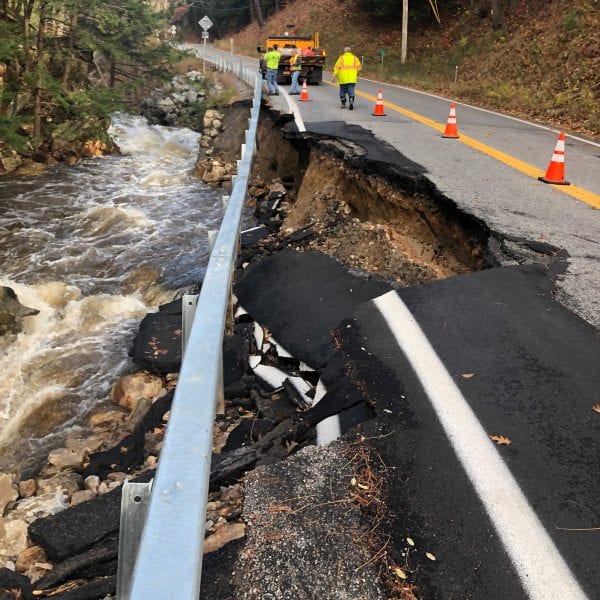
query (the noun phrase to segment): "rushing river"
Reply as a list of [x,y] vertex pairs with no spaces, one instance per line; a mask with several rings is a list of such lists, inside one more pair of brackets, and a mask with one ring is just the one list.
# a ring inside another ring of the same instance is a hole
[[217,229],[222,216],[222,195],[189,176],[197,156],[199,134],[187,129],[151,127],[142,118],[119,115],[114,118],[111,132],[123,155],[88,160],[75,167],[61,168],[41,178],[0,178],[0,284],[13,288],[22,304],[40,310],[38,315],[25,318],[23,333],[0,340],[0,470],[30,465],[71,429],[84,425],[91,410],[106,403],[111,387],[120,374],[133,369],[127,353],[140,319],[159,304],[172,300],[177,289],[201,281],[208,260],[207,229]]

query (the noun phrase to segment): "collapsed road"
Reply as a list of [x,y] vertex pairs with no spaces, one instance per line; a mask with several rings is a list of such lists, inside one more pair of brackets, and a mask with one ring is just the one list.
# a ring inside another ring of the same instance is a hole
[[[249,200],[260,227],[244,235],[234,291],[239,305],[235,324],[224,345],[226,414],[217,421],[211,492],[228,495],[228,485],[243,477],[244,507],[230,542],[205,555],[201,598],[395,598],[408,599],[593,598],[600,587],[594,564],[598,480],[597,447],[598,331],[558,301],[557,284],[570,267],[569,255],[557,245],[500,230],[434,186],[425,168],[359,126],[320,122],[302,133],[265,112]],[[114,577],[117,490],[31,525],[30,534],[60,565],[51,584],[79,573]],[[154,312],[153,325],[161,332],[160,343],[146,330],[137,341],[138,365],[163,373],[153,360],[165,361],[164,375],[178,366],[180,301]],[[166,397],[131,436],[131,452],[122,453],[123,441],[108,455],[93,456],[88,470],[104,478],[109,469],[137,475],[148,453],[143,436],[156,435],[171,397]],[[68,592],[55,597],[99,598],[112,588],[103,580],[91,594]],[[101,505],[90,531],[84,535],[95,500]]]
[[[366,419],[359,429],[386,466],[387,504],[394,516],[388,520],[389,554],[405,558],[420,598],[594,598],[599,584],[595,571],[594,505],[588,500],[598,495],[597,427],[595,409],[600,373],[597,361],[600,349],[597,330],[555,301],[555,281],[566,269],[565,253],[544,243],[504,238],[461,212],[428,183],[421,170],[358,127],[346,128],[343,140],[324,136],[322,126],[303,135],[315,143],[296,199],[283,219],[282,228],[327,222],[327,213],[347,214],[335,224],[341,238],[349,232],[341,221],[360,221],[372,243],[372,222],[392,223],[399,238],[410,232],[420,243],[399,242],[406,251],[395,262],[420,266],[420,286],[409,268],[396,271],[395,282],[383,281],[356,240],[351,251],[338,255],[344,262],[365,261],[370,281],[317,254],[284,250],[250,264],[234,289],[240,303],[290,353],[323,372],[314,412],[321,407],[323,417],[339,419],[335,428],[344,434]],[[434,252],[419,231],[420,217],[437,242]],[[339,250],[331,235],[326,243],[312,242],[314,248]],[[338,371],[328,391],[328,371]],[[386,184],[402,194],[403,206]],[[418,540],[419,552],[406,540]]]
[[[546,242],[547,235],[532,239],[497,231],[471,211],[465,211],[433,185],[425,169],[364,128],[338,121],[283,126],[281,137],[263,132],[262,176],[287,180],[287,202],[276,195],[256,202],[264,223],[274,218],[284,237],[278,244],[264,244],[268,257],[246,256],[249,262],[234,288],[239,303],[293,356],[320,372],[310,413],[318,415],[317,441],[329,441],[344,432],[347,445],[358,436],[373,449],[385,475],[387,511],[379,555],[391,598],[581,598],[597,596],[599,582],[593,568],[595,508],[590,500],[598,494],[597,433],[598,331],[556,300],[566,298],[557,285],[572,265],[567,252]],[[298,575],[300,545],[290,532],[284,556],[270,562],[261,554],[271,573],[259,589],[276,597],[343,597],[344,586],[334,577],[335,592],[307,587],[288,596],[284,591]],[[249,530],[250,565],[237,564],[246,581],[256,586],[262,572],[255,539],[265,531]],[[277,471],[276,467],[251,478],[251,493]],[[313,250],[332,254],[345,264],[344,268]],[[293,508],[278,496],[271,504]],[[285,137],[296,151],[282,150]]]

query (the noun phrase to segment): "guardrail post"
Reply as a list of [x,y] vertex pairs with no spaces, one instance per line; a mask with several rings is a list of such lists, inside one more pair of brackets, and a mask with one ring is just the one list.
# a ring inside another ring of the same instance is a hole
[[131,579],[137,555],[138,548],[149,501],[152,483],[131,483],[127,480],[123,482],[122,490],[120,520],[117,577],[117,600],[128,600]]
[[181,356],[183,360],[194,318],[196,310],[198,295],[186,295],[188,294],[182,296],[182,347]]
[[209,254],[213,254],[212,253],[214,246],[218,233],[218,231],[212,230],[208,230],[207,233],[208,238]]

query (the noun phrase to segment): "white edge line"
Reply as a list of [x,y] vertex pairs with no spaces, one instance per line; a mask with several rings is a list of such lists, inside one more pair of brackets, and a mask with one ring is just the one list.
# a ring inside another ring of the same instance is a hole
[[241,231],[241,234],[243,234],[258,230],[264,228],[264,225],[260,225],[258,226],[252,227],[248,229]]
[[285,380],[291,376],[287,373],[275,367],[268,365],[259,364],[252,369],[256,375],[274,389],[280,388],[284,383]]
[[288,114],[292,114],[297,127],[300,133],[306,132],[306,128],[303,121],[302,117],[297,104],[289,95],[286,90],[279,86],[278,87],[279,91],[281,95],[283,95],[286,101],[288,109]]
[[[339,417],[338,415],[333,415],[321,421],[316,425],[317,445],[325,445],[338,439],[341,434],[341,429]],[[327,389],[320,378],[319,380],[316,389],[312,405],[313,407],[325,396]]]
[[291,114],[293,114],[296,125],[300,133],[306,132],[306,128],[303,121],[299,108],[297,104],[289,95],[286,91],[279,87],[280,91],[282,92],[286,99],[288,105],[288,109]]
[[536,600],[583,600],[587,598],[524,495],[510,471],[418,324],[396,292],[389,292],[373,301],[418,377],[460,461],[484,506],[530,598]]
[[283,88],[278,85],[279,92],[283,95],[286,101],[288,109],[288,113],[292,114],[293,112],[292,100],[289,95]]

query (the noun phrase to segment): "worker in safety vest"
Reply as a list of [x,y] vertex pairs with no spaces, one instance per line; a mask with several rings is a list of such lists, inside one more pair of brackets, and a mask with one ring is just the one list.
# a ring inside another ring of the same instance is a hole
[[294,49],[291,56],[290,61],[291,82],[291,86],[289,92],[290,95],[298,95],[301,91],[299,83],[299,77],[302,67],[302,63],[300,55],[296,49]]
[[274,44],[272,48],[264,54],[263,59],[265,62],[267,70],[266,77],[269,95],[279,95],[277,80],[279,64],[281,55],[278,51],[278,45]]
[[358,77],[358,73],[361,69],[361,64],[358,58],[353,55],[349,47],[345,47],[344,52],[337,60],[334,67],[332,81],[338,80],[340,91],[341,108],[346,108],[346,96],[348,96],[349,104],[349,109],[353,110],[354,106],[355,92],[355,87]]

